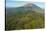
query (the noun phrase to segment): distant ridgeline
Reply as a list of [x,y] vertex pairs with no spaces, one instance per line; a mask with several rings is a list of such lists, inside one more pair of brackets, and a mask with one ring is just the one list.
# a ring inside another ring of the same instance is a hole
[[20,7],[14,8],[6,8],[6,30],[10,30],[23,29],[33,29],[44,28],[44,10],[43,9],[39,7],[34,4],[29,3],[25,5]]

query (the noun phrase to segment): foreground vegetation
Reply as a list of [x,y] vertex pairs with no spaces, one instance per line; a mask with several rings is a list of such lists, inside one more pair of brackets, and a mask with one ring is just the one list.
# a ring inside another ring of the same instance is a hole
[[35,29],[44,28],[44,15],[36,12],[34,11],[30,12],[26,12],[26,13],[19,12],[15,14],[14,12],[14,15],[6,15],[6,30],[11,30],[24,29]]

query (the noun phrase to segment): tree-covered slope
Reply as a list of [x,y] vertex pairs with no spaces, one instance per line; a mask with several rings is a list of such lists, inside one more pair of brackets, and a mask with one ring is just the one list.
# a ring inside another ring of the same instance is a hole
[[44,28],[44,13],[42,9],[37,6],[33,4],[31,7],[27,6],[29,7],[25,6],[27,7],[24,6],[15,8],[10,8],[8,9],[7,7],[6,12],[6,30],[10,30],[23,29],[35,29]]

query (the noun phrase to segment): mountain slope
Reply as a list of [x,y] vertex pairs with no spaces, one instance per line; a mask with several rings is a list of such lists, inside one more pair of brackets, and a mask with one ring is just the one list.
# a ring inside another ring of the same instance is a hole
[[[6,30],[11,30],[24,29],[35,29],[44,28],[44,13],[42,9],[42,8],[39,7],[33,4],[27,4],[21,7],[14,8],[10,8],[8,9],[7,7],[6,12],[7,10],[6,15]],[[31,5],[33,6],[30,6]]]

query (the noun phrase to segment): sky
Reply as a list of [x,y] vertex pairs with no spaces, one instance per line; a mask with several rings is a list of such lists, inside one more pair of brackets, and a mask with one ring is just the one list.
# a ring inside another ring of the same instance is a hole
[[[43,2],[44,0],[9,0],[11,1],[34,1]],[[6,0],[8,1],[10,1],[8,0]]]
[[[25,1],[13,0],[6,0],[6,7],[19,7],[24,5],[28,3],[31,3],[33,1]],[[45,7],[44,2],[33,2],[33,4],[34,4],[40,7],[40,8],[44,8]]]

